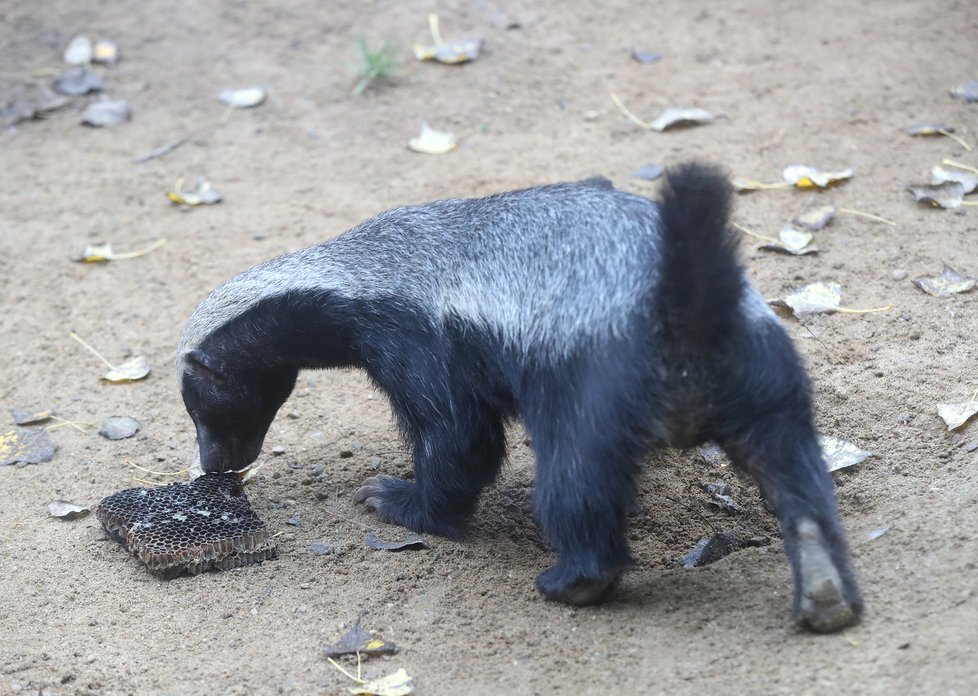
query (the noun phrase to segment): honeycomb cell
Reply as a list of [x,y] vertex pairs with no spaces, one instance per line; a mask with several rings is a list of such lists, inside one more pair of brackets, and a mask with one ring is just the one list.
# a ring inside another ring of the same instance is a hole
[[208,474],[188,483],[178,483],[156,488],[131,488],[108,496],[99,503],[95,514],[109,535],[146,565],[153,574],[167,579],[182,575],[240,567],[275,557],[275,545],[263,522],[250,507],[238,477],[233,474]]

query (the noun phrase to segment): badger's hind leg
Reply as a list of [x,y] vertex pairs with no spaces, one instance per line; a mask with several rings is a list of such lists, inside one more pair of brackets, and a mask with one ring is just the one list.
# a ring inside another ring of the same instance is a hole
[[381,520],[423,533],[430,533],[453,539],[462,538],[482,490],[496,478],[505,452],[505,435],[501,416],[488,405],[470,402],[464,403],[454,402],[437,411],[439,416],[430,418],[404,408],[398,415],[414,451],[414,482],[390,476],[370,477],[356,493],[353,500],[374,510]]

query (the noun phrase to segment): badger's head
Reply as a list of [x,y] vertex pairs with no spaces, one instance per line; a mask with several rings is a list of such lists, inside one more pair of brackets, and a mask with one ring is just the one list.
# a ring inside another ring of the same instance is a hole
[[180,384],[184,404],[195,425],[201,468],[210,473],[241,470],[257,459],[267,432],[278,410],[294,388],[297,372],[296,368],[257,364],[249,360],[240,363],[197,348],[182,354]]

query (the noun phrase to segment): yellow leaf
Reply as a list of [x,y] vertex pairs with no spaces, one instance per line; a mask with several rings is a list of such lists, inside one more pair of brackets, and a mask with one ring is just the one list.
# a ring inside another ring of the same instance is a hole
[[101,379],[112,382],[117,383],[141,380],[150,374],[151,369],[146,359],[140,356],[137,356],[119,365],[112,367],[109,372],[103,375]]
[[799,188],[824,188],[852,177],[853,173],[852,168],[833,172],[826,172],[807,165],[790,165],[781,172],[784,182]]
[[453,150],[457,147],[457,141],[452,133],[437,131],[429,127],[427,123],[423,123],[421,131],[418,137],[411,139],[408,144],[409,148],[414,151],[425,154],[444,154]]
[[348,687],[349,693],[373,696],[406,696],[413,692],[413,678],[402,668],[393,674],[377,679],[365,682],[355,687]]

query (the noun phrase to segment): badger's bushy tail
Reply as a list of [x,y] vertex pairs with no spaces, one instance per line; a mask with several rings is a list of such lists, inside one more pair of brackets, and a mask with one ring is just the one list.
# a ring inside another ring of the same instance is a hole
[[708,350],[720,340],[736,331],[741,315],[738,305],[744,292],[744,277],[737,258],[737,240],[729,226],[732,188],[727,178],[718,168],[698,163],[688,163],[673,168],[668,172],[661,200],[662,246],[662,263],[659,313],[672,337],[688,350]]

